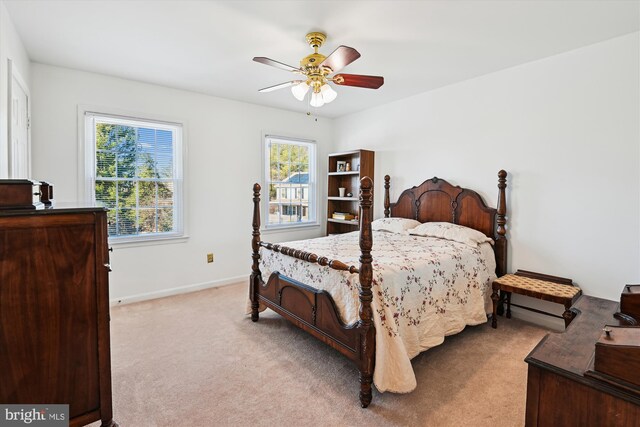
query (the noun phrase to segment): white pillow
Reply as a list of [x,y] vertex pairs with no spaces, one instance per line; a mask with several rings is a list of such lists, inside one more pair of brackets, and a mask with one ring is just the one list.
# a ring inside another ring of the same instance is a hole
[[446,222],[426,222],[412,229],[408,230],[409,234],[421,236],[441,238],[466,244],[473,247],[477,247],[480,244],[486,242],[493,244],[493,240],[481,232],[464,226]]
[[412,229],[420,225],[420,222],[412,219],[402,218],[379,218],[381,219],[374,220],[371,224],[373,231],[384,231],[401,234],[409,234],[406,230]]

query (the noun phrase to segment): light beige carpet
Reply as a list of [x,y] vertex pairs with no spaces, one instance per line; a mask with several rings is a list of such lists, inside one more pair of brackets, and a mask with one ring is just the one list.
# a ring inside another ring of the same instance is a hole
[[468,328],[460,334],[447,338],[444,344],[417,356],[413,362],[418,388],[410,394],[375,393],[369,409],[361,409],[358,400],[358,373],[355,367],[337,352],[294,327],[273,312],[262,313],[258,324],[243,315],[248,287],[246,283],[113,308],[111,321],[114,418],[123,427],[170,426],[347,426],[374,425],[421,426],[522,426],[524,421],[527,365],[522,360],[548,331],[516,320],[502,320],[495,331],[487,324]]

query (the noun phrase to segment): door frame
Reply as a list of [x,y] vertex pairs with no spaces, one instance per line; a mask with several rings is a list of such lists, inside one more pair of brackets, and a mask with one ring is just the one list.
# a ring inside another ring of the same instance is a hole
[[14,174],[16,168],[14,156],[17,149],[14,145],[13,138],[13,125],[12,120],[14,111],[12,99],[13,91],[13,84],[14,80],[23,90],[27,96],[27,177],[31,178],[31,98],[29,88],[22,76],[14,65],[12,59],[7,59],[8,79],[8,98],[7,119],[8,139],[7,143],[8,147],[8,173],[10,178],[17,178]]

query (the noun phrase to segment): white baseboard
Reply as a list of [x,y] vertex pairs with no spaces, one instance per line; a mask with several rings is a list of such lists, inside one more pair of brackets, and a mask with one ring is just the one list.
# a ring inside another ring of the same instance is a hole
[[245,280],[248,282],[248,275],[244,275],[240,276],[213,281],[179,287],[144,293],[128,296],[112,299],[110,301],[110,305],[113,306],[128,304],[136,302],[160,298],[169,296],[198,291],[210,288],[218,287],[227,285]]

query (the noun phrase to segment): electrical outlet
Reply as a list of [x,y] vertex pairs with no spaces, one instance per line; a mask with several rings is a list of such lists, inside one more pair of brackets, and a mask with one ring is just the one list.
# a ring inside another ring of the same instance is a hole
[[214,261],[214,254],[212,253],[208,253],[207,256],[207,263],[213,263]]

